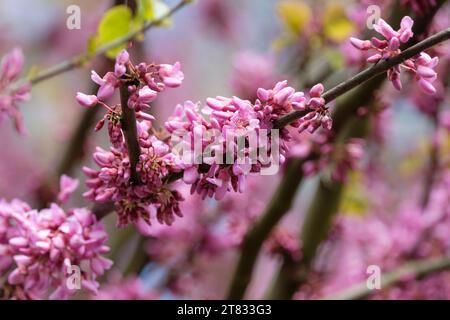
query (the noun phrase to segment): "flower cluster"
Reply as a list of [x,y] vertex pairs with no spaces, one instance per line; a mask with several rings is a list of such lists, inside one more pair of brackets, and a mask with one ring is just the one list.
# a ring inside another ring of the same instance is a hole
[[166,187],[164,179],[177,168],[175,159],[168,146],[154,136],[150,136],[147,131],[150,125],[148,121],[138,122],[141,152],[137,170],[140,175],[140,184],[135,185],[131,182],[129,157],[126,148],[117,149],[112,146],[108,152],[98,147],[92,158],[101,169],[95,170],[86,167],[82,168],[88,179],[86,183],[90,190],[83,195],[88,199],[99,202],[114,201],[119,217],[118,226],[124,226],[130,223],[143,223],[150,224],[150,220],[156,216],[159,222],[170,225],[174,219],[174,214],[181,216],[178,202],[183,199],[179,193]]
[[18,109],[18,103],[28,100],[31,87],[29,84],[23,84],[19,86],[14,86],[12,85],[18,78],[22,71],[24,63],[24,59],[22,51],[16,48],[2,58],[0,65],[0,121],[6,115],[10,117],[14,120],[15,126],[18,132],[23,133],[25,132],[23,125],[22,116]]
[[306,130],[313,132],[322,126],[327,130],[331,129],[331,119],[324,99],[320,96],[324,90],[321,84],[316,85],[310,90],[308,98],[303,92],[296,92],[294,88],[288,86],[287,81],[283,81],[276,84],[273,89],[258,88],[257,93],[257,98],[254,103],[237,97],[227,98],[222,96],[207,99],[207,108],[201,108],[199,103],[189,101],[177,106],[173,116],[165,124],[167,131],[172,134],[172,142],[183,150],[181,157],[184,171],[183,179],[185,183],[192,185],[191,191],[200,194],[203,198],[214,196],[217,200],[222,199],[226,192],[231,190],[243,192],[245,185],[246,177],[251,174],[263,174],[263,170],[283,163],[288,149],[288,143],[291,137],[289,131],[285,128],[279,129],[279,139],[274,138],[274,121],[294,110],[304,111],[306,115],[290,124],[300,132]]
[[[87,184],[90,190],[84,194],[89,199],[100,202],[114,201],[119,217],[118,226],[123,226],[131,222],[142,226],[143,221],[147,226],[154,215],[160,223],[170,224],[180,215],[179,202],[182,198],[179,192],[172,190],[168,187],[172,176],[182,174],[184,182],[191,186],[191,192],[200,194],[203,198],[208,197],[222,198],[229,190],[244,192],[246,177],[251,174],[263,174],[263,170],[277,169],[283,162],[288,149],[290,134],[286,128],[272,130],[277,119],[295,110],[302,111],[306,115],[290,124],[300,132],[307,130],[312,133],[321,126],[329,130],[332,124],[328,109],[322,96],[324,89],[321,84],[315,85],[306,96],[303,92],[297,92],[284,81],[277,83],[273,89],[256,89],[254,102],[236,97],[228,98],[224,97],[208,98],[205,107],[201,108],[199,103],[189,101],[177,106],[173,115],[165,124],[165,128],[171,136],[169,140],[163,132],[156,131],[152,126],[153,117],[143,112],[156,97],[157,93],[167,87],[178,87],[183,79],[179,63],[172,65],[141,64],[133,66],[126,50],[117,55],[114,72],[108,72],[102,79],[94,71],[92,78],[100,87],[97,95],[77,94],[77,100],[84,106],[102,105],[108,112],[95,128],[99,130],[107,120],[109,136],[112,146],[109,151],[98,148],[93,157],[100,170],[83,169],[88,178]],[[131,161],[122,126],[123,107],[133,109],[136,116],[137,137],[139,148],[139,159],[135,168],[131,168]],[[127,90],[128,97],[127,106],[118,105],[110,106],[105,102],[118,88]],[[136,182],[131,176],[134,169],[140,177]]]
[[[78,289],[83,288],[95,294],[99,285],[95,279],[111,267],[112,262],[101,255],[110,250],[105,244],[107,235],[101,224],[97,222],[94,214],[86,208],[74,208],[66,211],[57,204],[53,204],[48,208],[40,210],[31,209],[26,203],[16,200],[9,202],[0,199],[0,275],[7,275],[8,296],[20,299],[38,299],[47,297],[59,299],[68,297]],[[63,177],[61,185],[65,187],[60,193],[66,201],[66,196],[72,191],[77,182],[67,177]],[[68,284],[73,268],[79,268],[81,279],[74,279],[73,287]]]
[[[155,118],[141,110],[149,107],[149,103],[155,99],[158,93],[167,87],[174,88],[180,85],[184,77],[178,62],[173,65],[165,64],[158,65],[141,63],[137,65],[131,65],[128,51],[124,50],[117,55],[114,72],[109,72],[102,78],[92,70],[92,80],[100,86],[97,95],[88,95],[78,92],[77,99],[80,104],[89,107],[99,104],[107,109],[107,113],[96,126],[96,130],[100,130],[107,120],[109,137],[112,145],[109,151],[98,148],[92,157],[100,169],[94,170],[86,167],[83,172],[88,176],[87,186],[91,189],[84,194],[86,198],[99,202],[113,201],[119,214],[118,226],[124,226],[130,223],[143,223],[150,224],[151,217],[156,217],[160,223],[172,224],[175,215],[181,216],[178,203],[182,198],[179,193],[166,187],[165,181],[170,173],[179,171],[177,160],[166,143],[152,134],[153,130],[151,121]],[[132,108],[135,112],[136,117],[137,136],[139,147],[139,160],[135,168],[131,167],[130,157],[122,129],[122,121],[123,108]],[[108,106],[105,101],[113,96],[115,90],[125,88],[128,96],[127,106],[118,105]],[[135,183],[131,176],[132,168],[139,174],[139,183]]]
[[129,92],[128,107],[138,111],[149,107],[149,103],[156,99],[157,93],[163,91],[166,87],[173,88],[180,86],[184,78],[184,74],[182,73],[179,61],[173,65],[167,64],[151,64],[141,63],[137,65],[133,65],[130,61],[129,54],[125,49],[117,55],[114,72],[107,72],[102,78],[94,71],[92,71],[91,80],[100,86],[97,95],[89,95],[79,92],[77,94],[77,100],[82,106],[91,107],[100,103],[109,110],[111,109],[104,102],[114,95],[115,90],[126,85]]
[[[373,28],[386,39],[382,40],[374,37],[370,40],[363,40],[353,37],[349,39],[353,46],[360,50],[365,51],[372,49],[378,51],[366,60],[371,63],[377,63],[381,60],[387,60],[401,53],[400,47],[401,43],[406,43],[413,37],[412,27],[414,22],[408,15],[401,20],[400,29],[396,31],[385,21],[380,18]],[[421,52],[420,54],[388,70],[388,78],[397,90],[401,90],[402,86],[400,75],[402,67],[414,74],[416,80],[423,91],[428,94],[433,94],[437,91],[432,84],[438,76],[434,70],[438,62],[438,57],[431,58],[428,54]]]

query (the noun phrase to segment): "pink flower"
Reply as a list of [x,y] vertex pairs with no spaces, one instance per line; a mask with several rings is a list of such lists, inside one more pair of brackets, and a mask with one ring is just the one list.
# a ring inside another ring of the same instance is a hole
[[432,84],[437,78],[437,74],[434,69],[437,65],[439,60],[438,57],[431,58],[428,54],[422,52],[417,59],[414,60],[415,65],[413,71],[415,68],[416,75],[416,79],[418,82],[419,86],[425,93],[432,94],[436,94],[436,89]]
[[[101,255],[110,250],[105,244],[107,235],[102,226],[90,210],[85,208],[76,208],[66,211],[54,203],[48,208],[40,210],[33,210],[26,204],[15,200],[9,203],[0,199],[0,249],[2,256],[0,265],[7,266],[10,271],[7,277],[9,285],[13,288],[12,296],[21,299],[41,299],[45,298],[58,299],[66,298],[75,293],[75,289],[68,286],[68,278],[71,274],[71,269],[77,267],[81,272],[80,286],[94,294],[99,286],[95,279],[111,267],[112,262]],[[61,183],[67,193],[74,188],[74,181],[67,177],[62,177]],[[5,260],[6,255],[12,259]]]
[[60,191],[58,195],[58,199],[61,203],[65,203],[69,198],[72,193],[78,188],[79,182],[79,181],[70,177],[66,175],[62,175],[60,179]]
[[78,92],[76,96],[76,99],[79,104],[86,107],[90,107],[95,106],[98,102],[97,96],[93,95],[87,95],[80,92]]
[[99,202],[114,201],[119,217],[118,226],[124,226],[130,223],[136,223],[144,221],[149,225],[152,218],[156,218],[161,223],[172,224],[175,215],[182,216],[177,203],[183,199],[176,191],[170,190],[164,186],[164,178],[170,173],[177,169],[174,162],[175,157],[171,154],[167,145],[147,132],[150,124],[143,119],[138,125],[139,142],[141,146],[141,153],[137,170],[140,175],[141,185],[132,185],[130,178],[130,165],[125,142],[121,135],[119,149],[111,148],[109,152],[98,147],[92,158],[100,168],[99,170],[84,168],[84,172],[89,178],[85,184],[91,189],[83,195],[87,198]]
[[[396,31],[381,18],[374,26],[375,30],[385,37],[385,41],[374,37],[371,41],[354,38],[350,38],[351,44],[357,49],[365,51],[371,49],[377,50],[376,53],[367,58],[367,62],[374,63],[391,58],[401,53],[400,44],[408,42],[413,36],[412,27],[414,22],[409,16],[405,16],[401,21],[399,30]],[[418,83],[421,90],[428,94],[435,94],[436,90],[431,83],[438,77],[434,69],[438,62],[438,57],[432,58],[427,54],[423,52],[417,57],[414,57],[405,61],[401,64],[389,69],[387,73],[389,79],[392,83],[395,89],[402,90],[402,85],[400,76],[401,72],[401,67],[415,74],[415,79]]]
[[184,78],[184,74],[181,70],[181,65],[178,61],[174,65],[166,64],[161,64],[159,67],[159,75],[161,78],[164,84],[168,87],[175,88],[181,85],[182,82]]
[[[100,86],[97,95],[88,95],[78,92],[76,98],[81,105],[89,107],[99,104],[107,109],[110,115],[115,106],[109,106],[104,102],[112,97],[117,89],[124,85],[128,85],[128,90],[130,94],[127,105],[137,112],[144,108],[150,108],[149,103],[156,99],[157,93],[162,91],[166,87],[176,87],[180,85],[184,77],[180,69],[180,63],[175,63],[174,65],[164,64],[159,65],[142,63],[135,66],[130,65],[129,53],[123,49],[116,57],[114,72],[107,72],[102,78],[94,71],[91,72],[91,79]],[[97,125],[96,130],[100,129],[105,121],[103,118]],[[111,116],[117,117],[119,110],[116,114]],[[127,74],[128,65],[130,68]]]
[[126,65],[129,63],[129,55],[127,51],[126,50],[122,50],[117,56],[116,58],[115,69],[114,73],[116,77],[120,78],[121,77],[126,73],[127,67]]

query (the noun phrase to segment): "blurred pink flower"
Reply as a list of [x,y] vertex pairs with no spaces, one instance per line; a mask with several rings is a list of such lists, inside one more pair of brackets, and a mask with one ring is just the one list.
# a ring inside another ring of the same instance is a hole
[[20,84],[19,86],[15,85],[15,81],[17,81],[22,71],[24,63],[24,58],[21,49],[15,48],[3,57],[0,63],[0,121],[7,115],[13,119],[17,131],[23,134],[25,131],[23,124],[22,116],[18,108],[18,104],[29,99],[29,93],[32,87],[27,83]]

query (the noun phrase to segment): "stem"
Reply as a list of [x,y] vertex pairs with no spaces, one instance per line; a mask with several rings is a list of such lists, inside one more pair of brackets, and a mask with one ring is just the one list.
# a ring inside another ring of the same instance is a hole
[[[326,91],[322,96],[327,104],[328,103],[345,93],[351,90],[359,85],[363,82],[367,81],[379,75],[384,73],[389,69],[417,55],[421,52],[433,46],[449,39],[450,39],[450,27],[406,49],[396,56],[388,60],[383,61],[359,73],[347,80]],[[305,115],[306,111],[294,111],[276,120],[273,127],[277,128],[281,128],[298,119]]]
[[[445,257],[434,258],[424,261],[415,261],[409,262],[391,271],[381,275],[381,285],[382,289],[392,286],[400,282],[404,279],[412,276],[416,279],[424,277],[430,274],[439,272],[450,269],[450,257],[443,256]],[[367,298],[373,293],[378,292],[368,288],[366,282],[364,282],[353,286],[330,296],[323,298],[326,300],[357,300]]]
[[140,147],[138,142],[136,122],[135,110],[128,107],[128,100],[130,95],[128,89],[128,84],[123,84],[120,88],[120,94],[122,114],[121,123],[122,129],[125,139],[129,157],[130,163],[130,169],[131,183],[135,185],[140,184],[140,178],[136,168],[139,161],[140,151]]
[[254,224],[243,240],[243,244],[240,256],[227,298],[230,299],[242,299],[246,289],[251,279],[253,269],[259,252],[263,243],[274,227],[291,207],[296,191],[296,186],[299,185],[302,179],[301,168],[302,161],[299,159],[293,159],[287,166],[283,179],[277,189],[271,201],[265,211],[261,216]]
[[159,18],[151,22],[147,22],[141,27],[98,48],[94,53],[83,53],[73,57],[54,66],[48,68],[40,72],[31,78],[19,80],[16,85],[19,86],[24,83],[28,83],[35,84],[71,70],[80,67],[88,60],[96,56],[104,54],[108,51],[125,43],[131,40],[140,34],[162,23],[163,21],[171,16],[186,5],[192,1],[190,0],[181,0],[178,4],[174,5],[168,12]]

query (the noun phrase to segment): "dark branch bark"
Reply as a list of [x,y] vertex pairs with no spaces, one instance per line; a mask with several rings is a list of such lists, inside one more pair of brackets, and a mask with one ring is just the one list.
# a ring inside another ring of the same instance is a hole
[[135,185],[140,184],[140,180],[139,175],[136,168],[139,161],[140,151],[140,147],[138,141],[137,132],[135,111],[128,107],[128,100],[130,95],[128,90],[128,86],[125,84],[120,87],[120,96],[121,102],[122,116],[121,121],[122,131],[124,135],[128,152],[130,163],[130,170],[131,182]]

